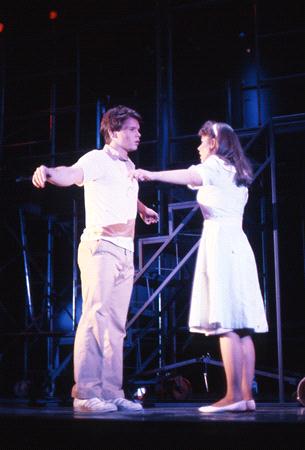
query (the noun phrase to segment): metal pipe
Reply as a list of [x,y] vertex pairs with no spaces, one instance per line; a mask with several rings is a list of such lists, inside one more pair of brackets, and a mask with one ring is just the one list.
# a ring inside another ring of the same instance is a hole
[[96,103],[96,149],[100,149],[101,147],[100,131],[101,113],[101,102],[99,98]]
[[[167,140],[165,148],[163,148],[164,154],[164,158],[165,169],[168,165],[168,160],[173,161],[173,155],[171,143],[171,136],[175,135],[174,104],[174,98],[173,87],[174,83],[173,78],[173,53],[172,46],[173,48],[172,29],[172,17],[168,8],[167,10],[167,62],[166,60],[167,73],[167,134],[164,138]],[[174,158],[175,161],[175,155]]]
[[[197,363],[204,363],[220,367],[223,367],[223,362],[214,359],[208,356],[201,356],[203,357],[193,358],[188,360],[180,361],[180,362],[164,366],[161,369],[162,372],[164,372],[181,367]],[[278,375],[274,373],[260,370],[255,370],[255,375],[260,375],[269,378],[278,379]],[[284,378],[286,382],[293,385],[297,385],[300,379],[296,377],[285,376]],[[143,372],[142,375],[150,375],[160,371],[159,368]]]
[[76,45],[76,107],[75,128],[75,147],[76,151],[79,151],[80,145],[80,57],[79,40],[79,36],[77,36]]
[[273,243],[274,265],[275,286],[276,306],[276,318],[277,340],[278,371],[278,377],[279,401],[284,402],[283,366],[282,341],[281,314],[281,304],[280,281],[279,247],[278,234],[278,223],[277,200],[276,170],[276,158],[274,136],[273,123],[271,119],[269,126],[269,141],[271,164],[270,163],[271,177],[272,207],[273,229]]
[[227,80],[226,83],[226,119],[227,123],[232,124],[232,89],[230,80]]
[[5,73],[6,68],[5,61],[5,41],[4,39],[0,39],[0,52],[1,52],[0,56],[1,60],[0,79],[0,162],[2,162],[4,157],[3,150],[3,146],[4,126],[4,122],[5,100]]
[[267,309],[268,297],[268,275],[267,256],[268,252],[267,251],[267,235],[265,227],[266,227],[266,200],[263,196],[260,201],[260,214],[261,236],[262,259],[263,277],[263,295],[265,310]]
[[[162,296],[161,291],[158,296],[158,357],[159,367],[160,367],[164,364],[163,357],[163,348],[162,329],[163,325],[162,314]],[[161,277],[162,270],[161,263],[161,253],[158,257],[157,263],[158,271],[158,276]],[[158,191],[158,204],[159,206],[161,201],[160,199],[160,195],[161,193],[159,189]],[[160,234],[160,225],[158,222],[158,231]],[[159,218],[161,214],[159,209]]]
[[19,207],[19,214],[21,233],[22,251],[23,257],[24,269],[26,289],[26,301],[27,309],[25,323],[27,328],[29,321],[29,317],[33,321],[34,315],[30,283],[30,274],[28,261],[27,248],[27,241],[25,227],[24,217],[23,210]]
[[[47,290],[46,294],[47,306],[47,319],[49,332],[53,333],[53,304],[52,300],[53,286],[53,217],[49,215],[48,220],[48,236],[47,259]],[[47,339],[47,366],[48,370],[53,370],[53,337],[49,336]]]
[[72,331],[75,331],[76,327],[76,311],[77,289],[78,280],[77,263],[77,208],[75,198],[73,201],[73,243],[72,241],[73,249],[73,262],[72,260],[73,265],[72,282]]
[[251,139],[244,148],[244,151],[247,152],[250,147],[251,149],[251,147],[256,140],[262,135],[266,128],[267,128],[268,124],[263,125],[258,131]]
[[50,136],[49,134],[50,139],[51,161],[51,165],[55,165],[56,143],[56,84],[55,81],[52,85],[51,89],[51,93],[50,114]]
[[[30,278],[28,261],[27,250],[27,243],[24,218],[23,212],[21,208],[19,208],[19,214],[21,233],[22,250],[24,267],[25,278],[26,288],[26,306],[27,306],[25,314],[25,328],[27,328],[29,323],[29,319],[33,320],[34,317],[32,300],[30,284]],[[28,339],[29,338],[25,337],[23,347],[24,351],[23,352],[23,378],[26,379],[28,372],[28,360],[29,346]]]
[[259,50],[258,29],[258,19],[257,2],[253,4],[254,14],[254,20],[255,42],[255,59],[256,73],[257,95],[258,118],[258,125],[261,126],[262,124],[262,113],[261,109],[262,105],[261,96],[261,90],[260,69],[260,55]]

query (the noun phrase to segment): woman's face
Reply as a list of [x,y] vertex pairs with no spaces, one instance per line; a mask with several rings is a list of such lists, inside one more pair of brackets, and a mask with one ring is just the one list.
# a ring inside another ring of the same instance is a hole
[[199,156],[200,154],[200,159],[202,163],[212,154],[215,154],[217,149],[217,142],[215,138],[212,138],[207,135],[202,135],[201,138],[201,143],[199,147],[198,148]]

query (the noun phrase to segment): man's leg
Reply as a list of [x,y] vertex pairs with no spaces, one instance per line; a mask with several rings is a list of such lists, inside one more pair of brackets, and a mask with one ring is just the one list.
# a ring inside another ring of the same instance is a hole
[[[112,363],[116,349],[112,349],[113,343],[113,319],[116,324],[116,317],[112,318],[116,304],[119,305],[118,310],[122,309],[125,315],[124,327],[129,303],[132,286],[133,270],[129,278],[129,287],[125,286],[125,296],[122,301],[125,305],[124,307],[116,297],[117,286],[122,277],[123,265],[121,259],[125,251],[106,241],[101,241],[97,243],[80,243],[79,262],[81,270],[83,302],[83,310],[76,334],[74,350],[74,369],[75,385],[72,391],[72,396],[83,399],[95,397],[103,398],[104,394],[103,384],[109,384],[110,377],[109,372],[116,365]],[[123,334],[121,323],[123,319],[116,327]],[[118,382],[115,375],[112,371],[116,385]]]
[[109,306],[108,337],[109,347],[107,355],[103,359],[102,375],[103,381],[102,394],[103,398],[107,399],[124,398],[125,396],[122,388],[123,380],[123,350],[124,340],[126,333],[126,322],[132,291],[134,274],[133,253],[120,248],[120,262],[119,273],[115,280],[115,283],[111,295],[112,299]]

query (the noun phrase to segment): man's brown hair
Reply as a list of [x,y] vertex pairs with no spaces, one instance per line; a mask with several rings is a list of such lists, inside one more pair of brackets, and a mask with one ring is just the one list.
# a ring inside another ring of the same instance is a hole
[[101,123],[100,131],[104,138],[105,143],[109,144],[111,140],[110,133],[108,132],[120,131],[125,121],[129,118],[134,118],[139,122],[143,121],[139,113],[132,109],[122,105],[119,105],[115,107],[108,110],[103,116]]

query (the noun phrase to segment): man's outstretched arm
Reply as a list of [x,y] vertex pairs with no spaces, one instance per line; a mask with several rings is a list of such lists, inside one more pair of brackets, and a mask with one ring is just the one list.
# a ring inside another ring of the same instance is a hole
[[52,168],[42,165],[36,169],[34,173],[32,178],[32,182],[36,188],[44,188],[46,183],[47,182],[57,186],[63,187],[67,187],[76,184],[81,184],[83,180],[83,172],[82,168],[73,166],[61,166]]

